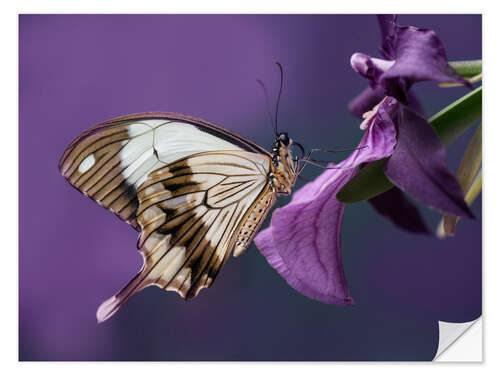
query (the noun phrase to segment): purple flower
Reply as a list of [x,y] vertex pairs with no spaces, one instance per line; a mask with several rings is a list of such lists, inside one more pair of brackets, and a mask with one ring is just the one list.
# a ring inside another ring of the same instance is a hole
[[404,195],[403,190],[428,206],[448,214],[474,217],[464,199],[461,188],[454,176],[446,167],[445,150],[436,132],[422,116],[418,101],[408,92],[412,84],[424,80],[470,84],[454,72],[447,62],[443,46],[433,31],[400,26],[395,23],[395,16],[380,16],[379,21],[382,32],[382,60],[359,53],[352,56],[351,63],[354,69],[369,80],[370,87],[358,96],[350,105],[351,111],[365,118],[360,127],[365,131],[358,148],[344,161],[336,165],[330,164],[328,169],[314,181],[307,184],[294,194],[289,204],[274,211],[270,226],[257,235],[255,242],[266,259],[291,286],[304,295],[323,302],[344,305],[353,305],[342,267],[340,242],[341,226],[345,205],[336,198],[337,194],[364,164],[383,159],[383,170],[386,176],[396,187],[370,200],[377,211],[391,220],[397,225],[413,232],[429,232],[417,209]]
[[396,129],[390,117],[396,103],[394,99],[388,98],[379,105],[378,110],[364,122],[366,131],[359,145],[359,149],[355,151],[344,161],[336,165],[330,164],[331,169],[327,170],[314,181],[307,184],[294,194],[290,203],[284,207],[276,209],[273,214],[270,227],[260,232],[254,241],[268,261],[292,287],[308,297],[327,303],[352,306],[353,302],[348,290],[341,262],[340,239],[341,223],[345,205],[336,199],[336,194],[355,173],[360,164],[381,159],[391,155],[396,145]]
[[[369,87],[349,103],[349,111],[360,117],[388,94],[419,113],[424,114],[417,99],[409,90],[413,83],[426,80],[464,84],[470,87],[470,83],[455,72],[448,64],[444,48],[434,31],[410,26],[401,26],[396,23],[396,15],[380,15],[378,18],[382,36],[381,54],[383,58],[376,58],[360,53],[355,53],[351,58],[351,65],[355,71],[369,80]],[[462,192],[456,191],[456,182],[449,172],[440,181],[440,185],[443,190],[440,194],[431,176],[426,175],[426,171],[435,160],[425,157],[429,150],[443,158],[445,151],[430,125],[422,118],[417,119],[411,111],[405,110],[399,122],[400,132],[397,150],[385,168],[386,175],[395,185],[428,205],[441,211],[447,212],[463,206]],[[430,233],[416,206],[396,187],[368,201],[378,213],[390,219],[395,225],[415,233]],[[470,210],[459,210],[462,216],[470,216]],[[456,201],[452,210],[449,199]]]
[[[365,163],[388,158],[384,165],[384,172],[394,184],[428,205],[459,216],[473,216],[463,199],[461,189],[454,177],[446,167],[444,150],[439,138],[427,121],[392,97],[386,97],[367,115],[361,126],[365,133],[357,149],[343,162],[333,165],[314,181],[307,184],[294,194],[289,204],[274,211],[270,227],[260,232],[254,241],[268,261],[292,287],[308,297],[327,303],[352,306],[353,300],[349,293],[342,266],[340,245],[341,223],[345,205],[335,198],[341,188],[356,174],[358,167]],[[425,223],[414,221],[407,224],[419,230]],[[401,195],[398,200],[389,203],[401,203]],[[402,213],[412,212],[407,210]]]
[[351,65],[355,71],[369,80],[370,86],[349,103],[349,110],[354,114],[360,117],[378,103],[387,95],[395,98],[418,112],[422,114],[417,99],[408,91],[414,82],[430,80],[440,82],[465,84],[470,87],[470,83],[455,72],[448,63],[443,45],[433,30],[422,29],[411,26],[401,26],[397,24],[395,15],[379,15],[378,18],[381,31],[382,42],[381,49],[382,58],[374,58],[362,53],[355,53],[351,58]]

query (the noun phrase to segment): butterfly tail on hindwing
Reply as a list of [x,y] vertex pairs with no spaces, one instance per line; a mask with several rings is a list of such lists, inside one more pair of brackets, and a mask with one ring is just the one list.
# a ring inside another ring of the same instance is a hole
[[134,295],[152,283],[148,278],[150,270],[146,263],[144,264],[139,273],[124,287],[117,293],[102,303],[97,310],[96,316],[98,323],[102,323],[111,317]]

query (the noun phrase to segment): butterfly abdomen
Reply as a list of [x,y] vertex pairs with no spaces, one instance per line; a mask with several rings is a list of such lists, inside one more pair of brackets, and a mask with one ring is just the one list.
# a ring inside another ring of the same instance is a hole
[[242,254],[249,246],[251,242],[261,227],[266,217],[268,212],[273,205],[276,199],[274,193],[269,190],[264,192],[259,199],[257,199],[253,207],[249,210],[249,214],[243,221],[239,232],[236,241],[233,254],[236,257]]

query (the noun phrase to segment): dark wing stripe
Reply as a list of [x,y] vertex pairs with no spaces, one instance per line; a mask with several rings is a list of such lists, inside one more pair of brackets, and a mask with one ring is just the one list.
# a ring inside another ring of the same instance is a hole
[[[74,151],[66,156],[63,166],[64,169],[61,172],[65,175],[71,176],[77,169],[80,164],[88,155],[103,151],[106,148],[112,145],[115,145],[123,141],[128,139],[128,135],[127,131],[121,130],[119,133],[110,135],[105,135],[93,143],[83,142],[76,147],[72,151]],[[71,155],[71,160],[69,166],[66,163]]]
[[[238,186],[242,184],[255,181],[255,179],[251,179],[249,180],[245,180],[234,182],[235,181],[229,182],[222,182],[218,185],[222,186],[235,185],[237,185]],[[253,176],[255,177],[255,175],[250,175]]]
[[[196,235],[196,232],[202,232],[204,236],[197,236],[199,240],[194,248],[190,252],[187,256],[188,258],[184,262],[185,265],[189,259],[192,259],[195,254],[197,249],[199,250],[199,255],[203,254],[205,249],[209,246],[209,241],[208,239],[210,230],[216,223],[220,215],[222,210],[216,211],[207,211],[206,215],[211,215],[204,221],[204,217],[200,218],[201,223],[200,224],[204,227],[198,231],[187,232],[182,236],[181,240],[187,241],[195,235]],[[178,267],[178,271],[174,274],[173,279],[183,267]],[[155,267],[159,262],[158,260],[153,267]],[[163,286],[165,288],[170,280]],[[157,284],[161,276],[156,281]],[[179,244],[179,240],[175,245]]]
[[[229,221],[232,216],[228,211],[233,207],[229,206],[219,211],[217,219],[210,228],[206,235],[207,237],[211,237],[211,241],[207,244],[206,249],[197,257],[187,264],[191,270],[192,274],[191,279],[191,284],[189,288],[185,293],[186,299],[194,298],[200,289],[200,279],[204,274],[205,268],[215,254],[222,240],[224,234],[227,230],[227,221]],[[220,235],[217,226],[225,227],[224,231]],[[215,237],[216,241],[216,246],[212,245],[212,241]],[[210,231],[215,232],[213,235]]]
[[107,170],[109,170],[110,164],[112,168],[113,167],[120,163],[120,159],[117,155],[119,154],[120,150],[119,148],[114,152],[109,152],[99,159],[95,166],[86,172],[80,175],[74,182],[75,187],[79,188],[83,186],[86,182],[92,179],[98,179],[104,176]]
[[125,190],[123,190],[108,206],[112,206],[116,214],[120,215],[125,208],[135,199],[132,195],[133,194],[133,190],[130,191],[127,195]]
[[[213,213],[208,218],[206,222],[203,221],[208,212],[207,212],[195,222],[190,224],[187,231],[174,243],[172,247],[179,245],[196,235],[197,232],[202,231],[205,223],[209,225],[217,218],[220,212],[215,214],[215,218]],[[169,253],[167,250],[151,267],[153,269],[159,265],[165,258]],[[155,278],[154,284],[160,284],[160,286],[165,287],[160,283],[160,279],[163,277],[163,273],[160,273],[159,277]],[[208,230],[205,230],[205,236]],[[200,240],[204,238],[200,237]]]
[[[183,263],[181,267],[179,267],[174,276],[172,280],[176,279],[181,271],[185,268],[194,257],[199,257],[208,246],[207,234],[216,217],[210,222],[206,221],[206,225],[203,226],[203,230],[200,230],[196,237],[193,239],[191,249]],[[185,299],[186,294],[184,286],[188,278],[183,276],[182,281],[178,281],[177,289]],[[172,283],[168,283],[164,287],[165,290]],[[217,215],[221,212],[219,211]]]
[[[226,251],[223,257],[213,257],[209,263],[207,267],[206,275],[208,280],[202,282],[208,288],[216,277],[221,268],[225,263],[230,255],[230,251]],[[241,221],[242,217],[245,215],[246,209],[240,209],[237,217],[231,225],[230,231],[227,233],[232,233],[238,230],[238,225]],[[194,291],[193,298],[195,297],[199,291],[198,288],[198,292]]]
[[[71,144],[67,148],[64,152],[60,160],[59,165],[62,173],[66,173],[68,169],[81,154],[81,153],[86,152],[86,148],[89,144],[93,144],[88,139],[89,135],[87,132],[83,132],[80,136],[73,140]],[[105,132],[107,133],[103,135],[98,139],[105,140],[116,135],[112,130]],[[119,129],[119,132],[121,132],[125,135],[124,139],[127,139],[126,135],[129,132],[125,129]],[[68,158],[71,156],[72,161],[69,166],[67,164]],[[115,143],[114,139],[113,141],[108,143]]]
[[253,183],[248,183],[241,187],[237,190],[232,189],[222,192],[218,195],[216,199],[213,198],[216,196],[207,196],[207,204],[214,207],[217,205],[223,206],[229,203],[234,200],[239,200],[241,199],[250,192],[261,186],[262,184],[256,185],[254,181]]
[[86,191],[90,195],[97,193],[109,180],[119,175],[121,170],[120,165],[120,158],[116,156],[110,159],[103,167],[99,167],[99,170],[95,174],[84,181],[78,181],[82,184],[77,185],[75,184],[76,188],[82,191]]
[[88,192],[92,194],[94,199],[99,203],[111,192],[124,182],[125,180],[121,174],[122,168],[118,165],[110,171],[109,175],[102,179],[96,184],[90,188]]
[[[190,234],[194,234],[198,232],[205,222],[203,221],[208,211],[205,211],[200,217],[186,227],[186,232],[174,242],[169,247],[174,247],[180,244],[182,240],[186,240]],[[146,259],[151,259],[160,248],[158,242],[153,248],[146,253]],[[165,253],[161,255],[159,259],[155,260],[151,267],[149,267],[151,270],[155,268],[168,253],[169,252],[165,252]],[[163,241],[168,238],[168,236],[164,236],[159,242]]]
[[[223,259],[221,261],[219,257],[213,257],[216,253],[217,248],[215,248],[207,264],[201,272],[202,277],[197,284],[197,286],[188,288],[184,288],[185,283],[188,279],[184,278],[181,284],[175,286],[174,290],[179,292],[184,298],[188,299],[195,298],[202,286],[209,287],[220,269],[227,259],[231,251],[226,251]],[[241,219],[245,211],[242,207],[239,207],[241,203],[237,203],[229,221],[234,220],[231,226],[226,226],[225,234],[221,237],[221,241],[227,233],[233,233],[238,223]],[[187,266],[189,261],[195,254],[193,251],[192,254],[184,263],[177,273],[176,276]],[[239,212],[238,216],[233,220],[234,216],[236,212]],[[199,250],[197,254],[202,254]],[[217,272],[213,272],[215,268]],[[205,271],[208,267],[208,272]],[[165,289],[169,290],[166,286]]]
[[[238,182],[225,184],[222,183],[218,185],[220,186],[224,186],[225,187],[217,190],[215,190],[211,195],[211,191],[215,189],[213,188],[212,188],[207,192],[209,197],[212,198],[218,197],[219,199],[222,194],[228,194],[232,196],[240,191],[245,189],[255,183],[255,180],[249,180],[248,182],[242,183]],[[223,198],[225,198],[229,195],[224,195]]]
[[[225,228],[218,241],[217,246],[213,247],[211,252],[207,252],[205,253],[208,258],[205,262],[201,263],[202,267],[199,271],[195,273],[191,280],[191,284],[190,288],[186,291],[186,298],[191,299],[197,296],[198,292],[201,290],[201,286],[206,286],[207,279],[210,275],[206,271],[206,270],[212,262],[212,259],[217,259],[218,258],[217,254],[221,243],[225,237],[226,233],[230,232],[229,228],[229,224],[234,216],[235,212],[238,207],[239,203],[236,203],[232,212],[230,216],[228,212],[222,220],[221,225]],[[226,250],[223,254],[223,259],[231,252]],[[230,205],[222,210],[228,210],[232,207]],[[227,216],[228,218],[227,222],[223,222]]]
[[130,222],[132,220],[136,221],[135,220],[135,213],[137,208],[136,199],[132,199],[126,206],[121,209],[119,213],[118,212],[120,218],[124,219],[126,222]]
[[166,232],[172,229],[182,226],[183,223],[198,216],[201,211],[201,217],[206,213],[206,209],[204,206],[198,205],[172,218],[166,216],[166,214],[163,215],[163,220],[155,220],[153,223],[143,227],[143,231],[141,233],[139,241],[140,248],[142,248],[148,239],[155,231],[159,229],[163,232]]

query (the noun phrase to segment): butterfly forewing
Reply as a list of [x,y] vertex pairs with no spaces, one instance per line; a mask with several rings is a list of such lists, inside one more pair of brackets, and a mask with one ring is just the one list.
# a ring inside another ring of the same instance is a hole
[[150,172],[184,157],[198,153],[217,150],[242,150],[267,154],[265,150],[247,140],[205,121],[177,114],[165,113],[145,113],[111,120],[86,131],[69,145],[60,160],[59,167],[62,174],[74,187],[138,229],[135,217],[138,204],[136,190],[145,180]]

